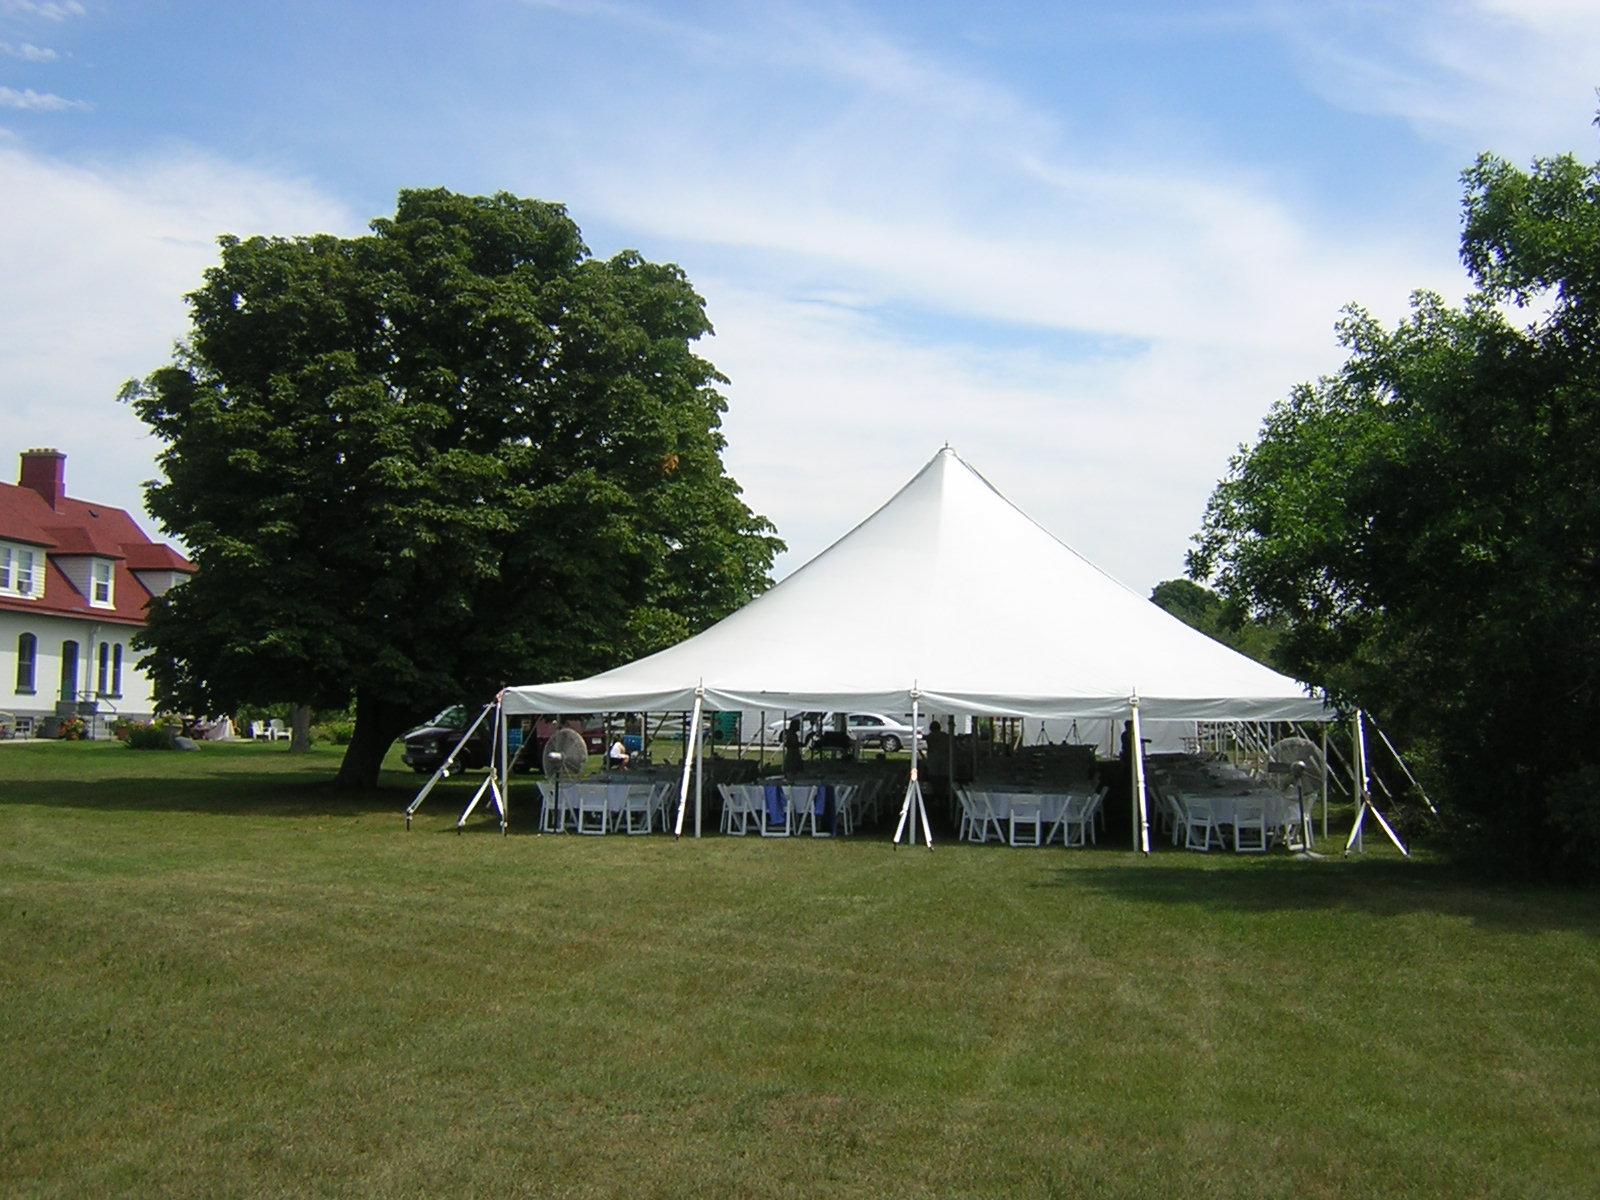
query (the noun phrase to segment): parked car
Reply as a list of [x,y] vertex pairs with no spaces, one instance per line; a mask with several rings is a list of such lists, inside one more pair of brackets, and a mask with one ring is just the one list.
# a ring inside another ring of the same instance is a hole
[[[463,732],[476,716],[476,711],[459,704],[447,707],[430,720],[403,735],[403,761],[417,773],[430,774],[434,772],[460,741]],[[484,720],[474,731],[452,765],[453,769],[480,769],[488,766],[492,730],[489,720]]]
[[[845,729],[852,741],[859,747],[878,747],[890,753],[897,752],[915,739],[920,746],[925,730],[913,730],[910,724],[900,719],[876,713],[850,713],[846,715]],[[808,749],[815,745],[819,736],[832,729],[832,714],[810,712],[791,714],[791,718],[798,716],[802,723],[802,743]],[[768,724],[768,732],[774,741],[781,741],[787,723],[781,718]]]
[[[481,710],[458,704],[446,708],[429,721],[403,735],[403,761],[417,773],[430,774],[434,772],[460,741],[463,732]],[[557,727],[553,721],[542,717],[534,724],[532,745],[521,744],[520,730],[514,729],[512,743],[517,750],[511,764],[513,771],[524,772],[536,769],[543,746]],[[474,731],[452,764],[452,771],[488,768],[493,729],[490,720],[484,720]],[[567,717],[563,723],[581,732],[590,755],[603,755],[607,748],[605,724],[601,717]]]
[[908,744],[920,744],[924,736],[924,730],[913,728],[909,723],[877,713],[849,713],[846,718],[846,729],[859,746],[876,746],[890,753],[897,752]]

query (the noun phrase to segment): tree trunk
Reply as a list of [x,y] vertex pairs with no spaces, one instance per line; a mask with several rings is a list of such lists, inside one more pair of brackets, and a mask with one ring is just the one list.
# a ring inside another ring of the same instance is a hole
[[365,690],[357,690],[355,722],[351,740],[335,780],[336,786],[343,790],[368,791],[377,789],[380,768],[385,754],[398,736],[414,723],[414,712],[410,706],[392,701]]
[[289,749],[290,753],[309,753],[311,746],[310,726],[311,716],[310,705],[296,704],[291,707],[291,736]]

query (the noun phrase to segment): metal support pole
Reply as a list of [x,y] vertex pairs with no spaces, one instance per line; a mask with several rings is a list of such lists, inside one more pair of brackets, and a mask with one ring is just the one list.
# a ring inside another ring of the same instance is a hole
[[1321,730],[1321,765],[1320,780],[1322,819],[1322,837],[1325,842],[1328,838],[1329,812],[1329,723],[1323,722]]
[[1134,787],[1136,803],[1135,821],[1136,833],[1134,848],[1148,855],[1150,851],[1148,811],[1139,701],[1136,694],[1130,701],[1133,747]]
[[704,742],[701,736],[700,719],[697,715],[693,732],[695,751],[695,809],[694,835],[697,840],[702,836],[704,765]]
[[[681,838],[688,804],[689,781],[691,766],[691,758],[688,745],[684,749],[684,756],[680,788],[680,801],[675,826],[675,838]],[[701,711],[703,698],[701,693],[697,691],[693,713],[693,723],[697,728]]]
[[1408,780],[1417,790],[1426,805],[1435,818],[1439,818],[1439,812],[1409,768],[1397,749],[1375,720],[1372,721],[1373,727],[1378,733],[1384,744],[1388,748]]
[[498,705],[500,724],[500,752],[499,767],[501,779],[501,829],[503,837],[508,835],[509,811],[509,782],[510,768],[509,745],[509,726],[508,717],[503,707],[503,693]]
[[1363,714],[1358,708],[1352,718],[1352,783],[1357,805],[1357,813],[1347,850],[1353,845],[1357,852],[1364,852],[1364,841],[1362,837],[1362,826],[1366,810],[1370,802]]
[[[917,756],[913,747],[909,778],[892,844],[897,848],[909,820],[911,833],[907,844],[914,844],[916,840],[916,826],[919,815],[923,826],[927,847],[931,851],[933,847],[931,829],[920,788]],[[913,689],[912,723],[914,730],[920,719],[920,707],[918,695]]]
[[468,740],[488,715],[495,704],[491,703],[483,708],[479,715],[466,730],[454,748],[437,769],[405,811],[406,828],[410,829],[413,815],[438,783],[449,774],[450,769]]

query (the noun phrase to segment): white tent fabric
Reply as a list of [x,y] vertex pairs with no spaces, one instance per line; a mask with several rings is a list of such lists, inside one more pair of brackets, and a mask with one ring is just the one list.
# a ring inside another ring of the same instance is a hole
[[909,711],[916,699],[924,712],[1052,718],[1126,715],[1135,696],[1145,718],[1220,720],[1326,720],[1329,712],[1304,686],[1206,637],[1109,577],[1031,520],[947,446],[878,511],[810,562],[726,619],[673,647],[588,679],[509,688],[503,700],[507,714],[690,710],[701,693],[706,709]]

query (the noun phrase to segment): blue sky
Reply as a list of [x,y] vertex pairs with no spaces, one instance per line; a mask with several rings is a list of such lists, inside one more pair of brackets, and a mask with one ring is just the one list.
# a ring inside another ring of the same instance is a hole
[[1341,361],[1331,330],[1340,305],[1355,301],[1395,318],[1415,287],[1460,297],[1458,172],[1484,149],[1521,161],[1568,150],[1594,161],[1600,29],[1598,0],[1002,4],[688,3],[474,0],[450,4],[101,2],[97,0],[0,0],[0,447],[0,456],[45,443],[66,450],[71,491],[138,510],[157,447],[113,397],[123,380],[158,367],[185,326],[182,297],[212,260],[217,234],[358,232],[410,185],[511,192],[565,202],[600,255],[626,247],[683,265],[704,296],[717,333],[704,350],[729,377],[728,466],[793,547],[779,570],[793,569],[855,523],[948,441],[1025,511],[1137,589],[1177,574],[1211,487],[1275,398]]

